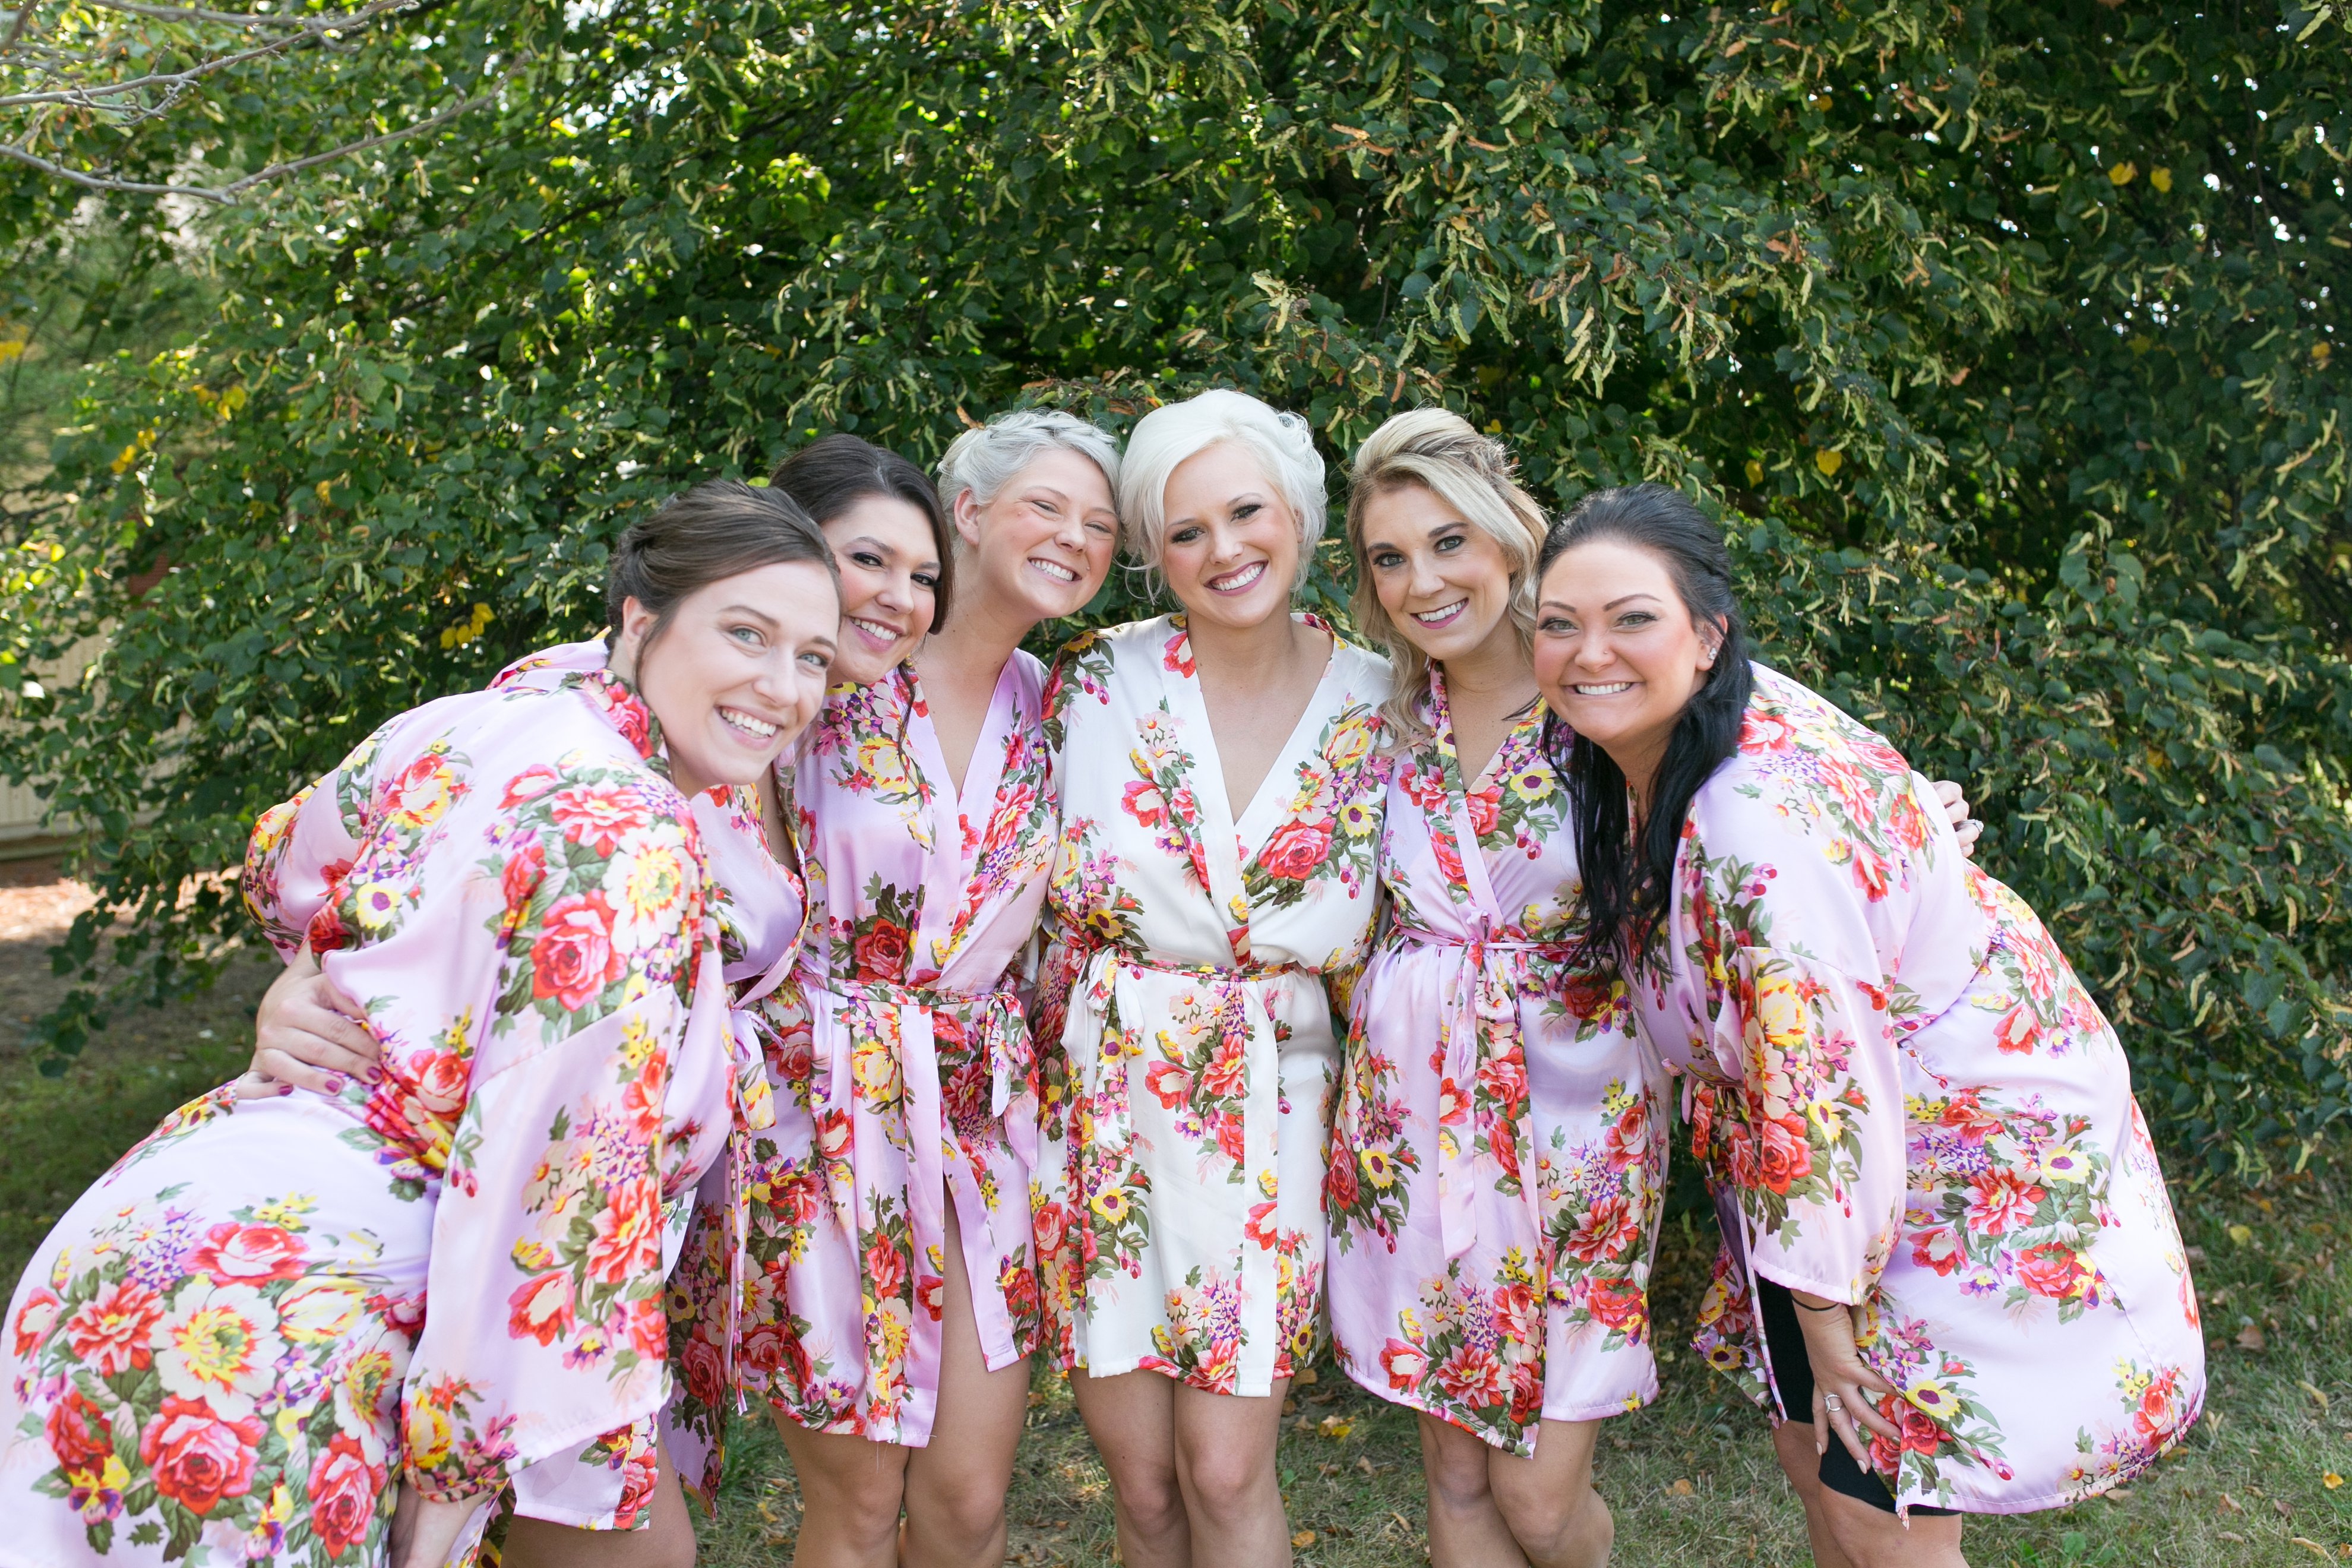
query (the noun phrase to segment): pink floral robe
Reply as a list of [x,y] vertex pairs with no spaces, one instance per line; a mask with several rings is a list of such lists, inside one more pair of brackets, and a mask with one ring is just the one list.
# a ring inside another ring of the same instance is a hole
[[1064,811],[1038,1021],[1061,1040],[1036,1200],[1039,1252],[1061,1361],[1103,1377],[1148,1367],[1211,1392],[1263,1395],[1312,1350],[1323,1299],[1325,1227],[1318,1196],[1339,1054],[1324,976],[1344,977],[1363,959],[1377,892],[1375,856],[1383,793],[1375,755],[1390,676],[1384,660],[1335,638],[1321,683],[1256,795],[1237,816],[1229,803],[1181,616],[1138,623],[1074,641],[1060,657],[1047,721]]
[[1522,1455],[1532,1454],[1540,1420],[1580,1421],[1640,1407],[1657,1393],[1646,1293],[1665,1173],[1662,1112],[1616,988],[1570,964],[1579,882],[1566,798],[1543,752],[1541,706],[1511,730],[1473,788],[1461,777],[1442,673],[1433,670],[1423,715],[1433,732],[1396,758],[1387,794],[1380,866],[1391,907],[1375,951],[1353,994],[1345,1083],[1323,1189],[1334,1247],[1329,1267],[1332,1330],[1341,1364],[1363,1385]]
[[1634,994],[1640,1031],[1685,1082],[1693,1147],[1714,1187],[1727,1241],[1702,1312],[1701,1352],[1764,1395],[1765,1352],[1753,1318],[1751,1275],[1853,1305],[1864,1361],[1902,1392],[1881,1402],[1904,1441],[1874,1440],[1872,1458],[1901,1505],[2015,1513],[2071,1502],[2130,1479],[2181,1438],[2203,1400],[2203,1346],[2184,1253],[2119,1040],[2030,908],[1961,857],[1925,784],[1885,742],[1797,683],[1760,667],[1738,748],[1692,802],[1667,927]]
[[[746,1262],[746,1205],[755,1144],[765,1127],[740,1126],[724,1160],[713,1163],[702,1182],[669,1281],[670,1354],[677,1373],[662,1425],[662,1440],[676,1471],[708,1503],[714,1503],[723,1461],[722,1439]],[[718,919],[722,969],[733,1006],[733,1038],[753,1050],[761,1034],[752,1007],[789,977],[806,922],[807,908],[801,876],[771,850],[757,790],[747,787],[703,791],[690,802],[710,877],[705,898]],[[604,668],[609,648],[602,638],[548,649],[508,668],[493,684],[499,688],[552,687],[570,674]],[[530,1492],[595,1484],[595,1475],[541,1465],[529,1473],[521,1510],[537,1516],[545,1510]]]
[[796,763],[793,786],[811,902],[823,923],[803,949],[797,976],[765,1005],[768,1063],[781,1110],[775,1131],[756,1140],[750,1276],[735,1380],[804,1427],[921,1447],[937,1415],[948,1205],[953,1205],[982,1349],[992,1371],[1033,1352],[1040,1325],[1028,1204],[1038,1120],[1034,1058],[1017,969],[1034,932],[1055,842],[1055,812],[1039,726],[1045,668],[1017,651],[1003,669],[958,797],[913,668],[904,666],[871,687],[835,693]]
[[10,1306],[0,1408],[0,1561],[24,1564],[268,1558],[280,1563],[380,1563],[385,1551],[383,1493],[403,1473],[436,1499],[498,1490],[550,1465],[562,1522],[613,1528],[633,1522],[654,1484],[650,1421],[667,1392],[662,1283],[694,1187],[738,1121],[756,1120],[766,1088],[752,1061],[732,1058],[699,834],[656,760],[650,715],[621,682],[599,671],[542,689],[468,693],[414,710],[378,730],[326,778],[257,823],[244,875],[247,901],[281,953],[310,944],[340,990],[362,1001],[383,1051],[381,1082],[238,1104],[225,1089],[182,1108],[76,1204],[38,1250]]

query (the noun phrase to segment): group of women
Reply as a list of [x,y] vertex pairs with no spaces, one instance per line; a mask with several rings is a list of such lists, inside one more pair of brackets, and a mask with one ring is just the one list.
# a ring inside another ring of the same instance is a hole
[[[839,434],[788,456],[766,487],[705,484],[632,527],[614,552],[606,638],[535,654],[475,691],[399,715],[255,830],[245,891],[289,968],[262,1005],[255,1073],[179,1110],[77,1203],[37,1253],[10,1305],[0,1406],[0,1563],[461,1562],[491,1524],[506,1563],[690,1563],[687,1489],[714,1500],[728,1419],[764,1401],[789,1447],[803,1497],[798,1564],[996,1563],[1034,1356],[1065,1371],[1108,1473],[1129,1568],[1289,1561],[1275,1455],[1284,1396],[1328,1332],[1349,1376],[1421,1415],[1431,1559],[1447,1566],[1599,1564],[1613,1528],[1591,1479],[1598,1423],[1656,1394],[1647,1281],[1677,1115],[1725,1237],[1698,1324],[1703,1352],[1766,1405],[1822,1565],[1958,1563],[1959,1515],[2047,1508],[2116,1485],[2178,1441],[2200,1405],[2203,1348],[2183,1252],[2117,1039],[2029,909],[1973,866],[1933,789],[1874,733],[1749,655],[1719,532],[1672,489],[1602,489],[1549,525],[1499,444],[1436,408],[1396,416],[1353,457],[1345,514],[1363,648],[1290,606],[1325,528],[1325,471],[1302,419],[1217,390],[1147,414],[1125,445],[1068,414],[1023,410],[963,433],[930,480],[901,457]],[[1096,598],[1122,542],[1181,611],[1076,639],[1048,671],[1020,644]]]

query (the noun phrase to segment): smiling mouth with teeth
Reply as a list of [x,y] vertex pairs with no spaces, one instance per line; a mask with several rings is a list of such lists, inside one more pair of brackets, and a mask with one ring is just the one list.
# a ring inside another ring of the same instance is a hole
[[1255,563],[1211,582],[1208,586],[1219,592],[1236,592],[1253,585],[1265,574],[1265,563]]
[[735,709],[722,707],[719,710],[720,718],[731,726],[763,741],[772,738],[779,732],[781,726],[762,721]]
[[1591,697],[1612,695],[1629,689],[1633,683],[1628,681],[1598,685],[1576,685],[1573,689],[1578,695]]
[[1057,563],[1033,558],[1029,563],[1065,584],[1074,583],[1079,580],[1079,574]]
[[847,618],[849,624],[874,638],[886,643],[896,642],[901,635],[898,629],[884,624],[853,616]]
[[1439,610],[1413,613],[1413,618],[1426,625],[1433,625],[1452,617],[1466,605],[1466,600],[1457,601]]

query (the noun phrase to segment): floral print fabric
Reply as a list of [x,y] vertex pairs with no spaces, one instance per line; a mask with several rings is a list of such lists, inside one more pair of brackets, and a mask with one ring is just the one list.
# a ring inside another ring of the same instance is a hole
[[568,1469],[589,1448],[604,1457],[604,1480],[563,1523],[627,1525],[651,1490],[650,1447],[628,1439],[660,1405],[667,1387],[662,1282],[687,1199],[739,1113],[698,833],[657,763],[650,715],[620,681],[596,671],[546,689],[446,698],[394,720],[310,790],[260,819],[245,868],[247,900],[283,952],[311,944],[334,984],[363,1004],[383,1050],[381,1082],[239,1105],[221,1090],[179,1111],[77,1203],[37,1252],[9,1310],[1,1484],[21,1561],[375,1563],[384,1551],[384,1490],[404,1475],[436,1499],[498,1491],[548,1459]]
[[[762,1005],[767,1057],[781,1111],[775,1130],[752,1141],[751,1267],[734,1380],[804,1427],[913,1446],[927,1444],[937,1411],[949,1205],[953,1206],[982,1346],[991,1370],[1010,1365],[1035,1349],[1040,1321],[1027,1202],[1038,1120],[1034,1055],[1015,971],[1034,933],[1055,841],[1055,812],[1040,731],[1044,666],[1017,651],[1002,671],[959,795],[913,668],[903,667],[873,686],[834,693],[793,770],[793,793],[814,924],[793,981]],[[706,1368],[688,1359],[689,1391]]]
[[1387,793],[1380,858],[1391,914],[1352,999],[1344,1085],[1323,1188],[1333,1243],[1329,1268],[1332,1331],[1342,1367],[1374,1393],[1437,1415],[1516,1454],[1532,1454],[1540,1420],[1579,1421],[1640,1407],[1657,1393],[1645,1289],[1661,1209],[1665,1153],[1661,1106],[1648,1084],[1622,992],[1570,963],[1580,887],[1564,792],[1543,753],[1541,706],[1511,729],[1481,778],[1465,784],[1456,755],[1442,670],[1433,670],[1423,716],[1433,732],[1396,758]]
[[1339,1054],[1324,982],[1361,963],[1374,906],[1382,779],[1375,760],[1390,674],[1383,660],[1335,638],[1322,681],[1255,797],[1236,815],[1229,802],[1181,616],[1139,623],[1076,640],[1060,656],[1046,724],[1062,798],[1062,838],[1050,896],[1053,937],[1042,960],[1038,1025],[1059,1042],[1037,1186],[1037,1236],[1058,1360],[1104,1377],[1147,1367],[1211,1392],[1264,1394],[1312,1349],[1322,1306],[1325,1231],[1318,1196]]
[[[739,1124],[724,1158],[712,1161],[697,1193],[667,1291],[673,1394],[662,1415],[660,1437],[675,1469],[707,1498],[713,1498],[723,1458],[722,1442],[745,1268],[751,1142],[773,1121],[771,1108]],[[807,920],[801,876],[771,849],[758,790],[748,786],[704,791],[690,802],[709,876],[704,898],[717,919],[722,971],[733,1009],[730,1026],[747,1102],[770,1103],[756,1016],[750,1009],[789,976]],[[534,1517],[566,1519],[591,1511],[584,1500],[611,1487],[614,1468],[651,1465],[653,1422],[585,1450],[570,1468],[550,1462],[532,1467],[518,1481],[518,1511]],[[492,684],[500,689],[552,689],[570,675],[604,668],[609,648],[603,638],[543,650],[508,668]]]
[[1714,1186],[1727,1243],[1702,1310],[1701,1352],[1763,1394],[1752,1277],[1853,1303],[1864,1360],[1900,1391],[1881,1403],[1903,1441],[1874,1440],[1872,1458],[1902,1505],[2014,1513],[2075,1500],[2132,1478],[2179,1438],[2202,1405],[2204,1352],[2184,1253],[2119,1040],[2031,909],[1963,859],[1916,775],[1885,742],[1797,683],[1760,668],[1737,752],[1698,792],[1686,824],[1669,921],[1634,995],[1642,1032],[1685,1080],[1693,1148]]

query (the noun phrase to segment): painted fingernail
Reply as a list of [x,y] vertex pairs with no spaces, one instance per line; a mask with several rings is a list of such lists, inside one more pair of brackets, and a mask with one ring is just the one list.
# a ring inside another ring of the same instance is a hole
[[286,1083],[278,1086],[276,1092],[280,1096],[290,1095],[294,1090],[295,1086],[290,1083]]
[[346,1079],[341,1075],[330,1075],[327,1081],[331,1094],[340,1095],[344,1090]]

